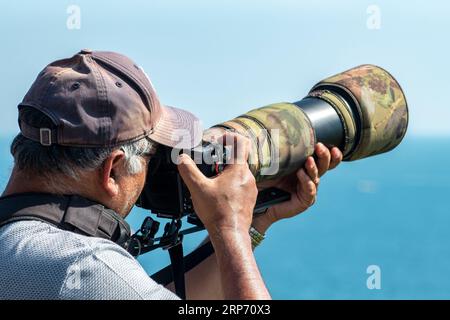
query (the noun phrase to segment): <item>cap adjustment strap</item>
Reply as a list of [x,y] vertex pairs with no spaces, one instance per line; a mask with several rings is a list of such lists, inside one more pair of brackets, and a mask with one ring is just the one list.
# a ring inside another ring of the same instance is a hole
[[55,129],[53,130],[49,128],[39,128],[28,125],[28,124],[20,119],[19,124],[22,135],[27,138],[34,141],[39,142],[44,146],[50,146],[57,143],[57,130]]
[[40,143],[45,146],[49,146],[52,144],[51,133],[51,129],[47,128],[40,128]]

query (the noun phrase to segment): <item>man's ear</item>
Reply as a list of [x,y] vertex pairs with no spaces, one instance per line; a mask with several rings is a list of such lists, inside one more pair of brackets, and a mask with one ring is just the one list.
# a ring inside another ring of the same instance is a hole
[[110,155],[104,162],[100,173],[101,177],[101,184],[103,188],[108,194],[109,196],[114,197],[119,193],[119,188],[118,179],[120,179],[120,175],[123,171],[123,167],[125,158],[125,153],[121,150],[114,150]]

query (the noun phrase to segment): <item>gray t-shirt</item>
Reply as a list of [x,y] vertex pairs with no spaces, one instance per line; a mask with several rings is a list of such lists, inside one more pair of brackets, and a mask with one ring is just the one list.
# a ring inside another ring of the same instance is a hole
[[179,299],[176,295],[151,279],[137,261],[123,248],[108,240],[80,235],[72,232],[61,230],[49,224],[38,221],[18,221],[6,225],[0,228],[0,299],[163,299]]

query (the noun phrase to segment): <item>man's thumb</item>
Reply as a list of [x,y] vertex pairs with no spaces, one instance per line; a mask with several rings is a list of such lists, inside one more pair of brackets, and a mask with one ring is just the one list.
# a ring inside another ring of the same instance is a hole
[[185,154],[181,154],[178,158],[178,170],[183,180],[187,186],[191,191],[199,185],[206,178],[203,174],[198,168],[194,161],[193,161],[191,157]]

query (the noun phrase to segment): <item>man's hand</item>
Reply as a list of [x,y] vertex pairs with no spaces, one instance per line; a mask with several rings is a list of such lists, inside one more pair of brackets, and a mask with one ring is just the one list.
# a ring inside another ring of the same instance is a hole
[[254,221],[254,225],[258,231],[264,233],[267,228],[273,223],[282,219],[289,218],[303,212],[315,203],[321,176],[325,174],[328,170],[334,169],[342,160],[343,156],[341,152],[337,147],[330,150],[322,144],[318,143],[315,148],[315,153],[317,157],[317,164],[313,157],[308,158],[304,166],[295,173],[277,180],[264,182],[257,186],[266,188],[270,186],[279,188],[288,192],[292,195],[290,200],[270,207],[265,214],[260,217],[259,221]]
[[228,164],[220,174],[211,178],[206,177],[197,167],[193,160],[188,155],[180,155],[178,169],[191,194],[194,207],[197,214],[210,234],[223,230],[243,230],[247,235],[251,224],[254,206],[256,201],[257,193],[257,189],[255,179],[249,169],[247,161],[250,147],[250,143],[248,139],[237,134],[227,133],[227,138],[222,140],[233,143],[234,163]]
[[[227,299],[269,299],[270,296],[260,274],[252,250],[249,229],[252,222],[253,210],[257,195],[257,188],[255,179],[249,169],[247,162],[250,145],[248,138],[234,134],[226,133],[228,142],[232,136],[235,163],[227,165],[223,171],[215,177],[209,179],[203,175],[189,156],[180,156],[179,172],[190,191],[193,203],[197,214],[205,226],[208,232],[215,251],[215,255],[220,275],[220,280],[223,297]],[[190,292],[188,287],[188,297]]]

